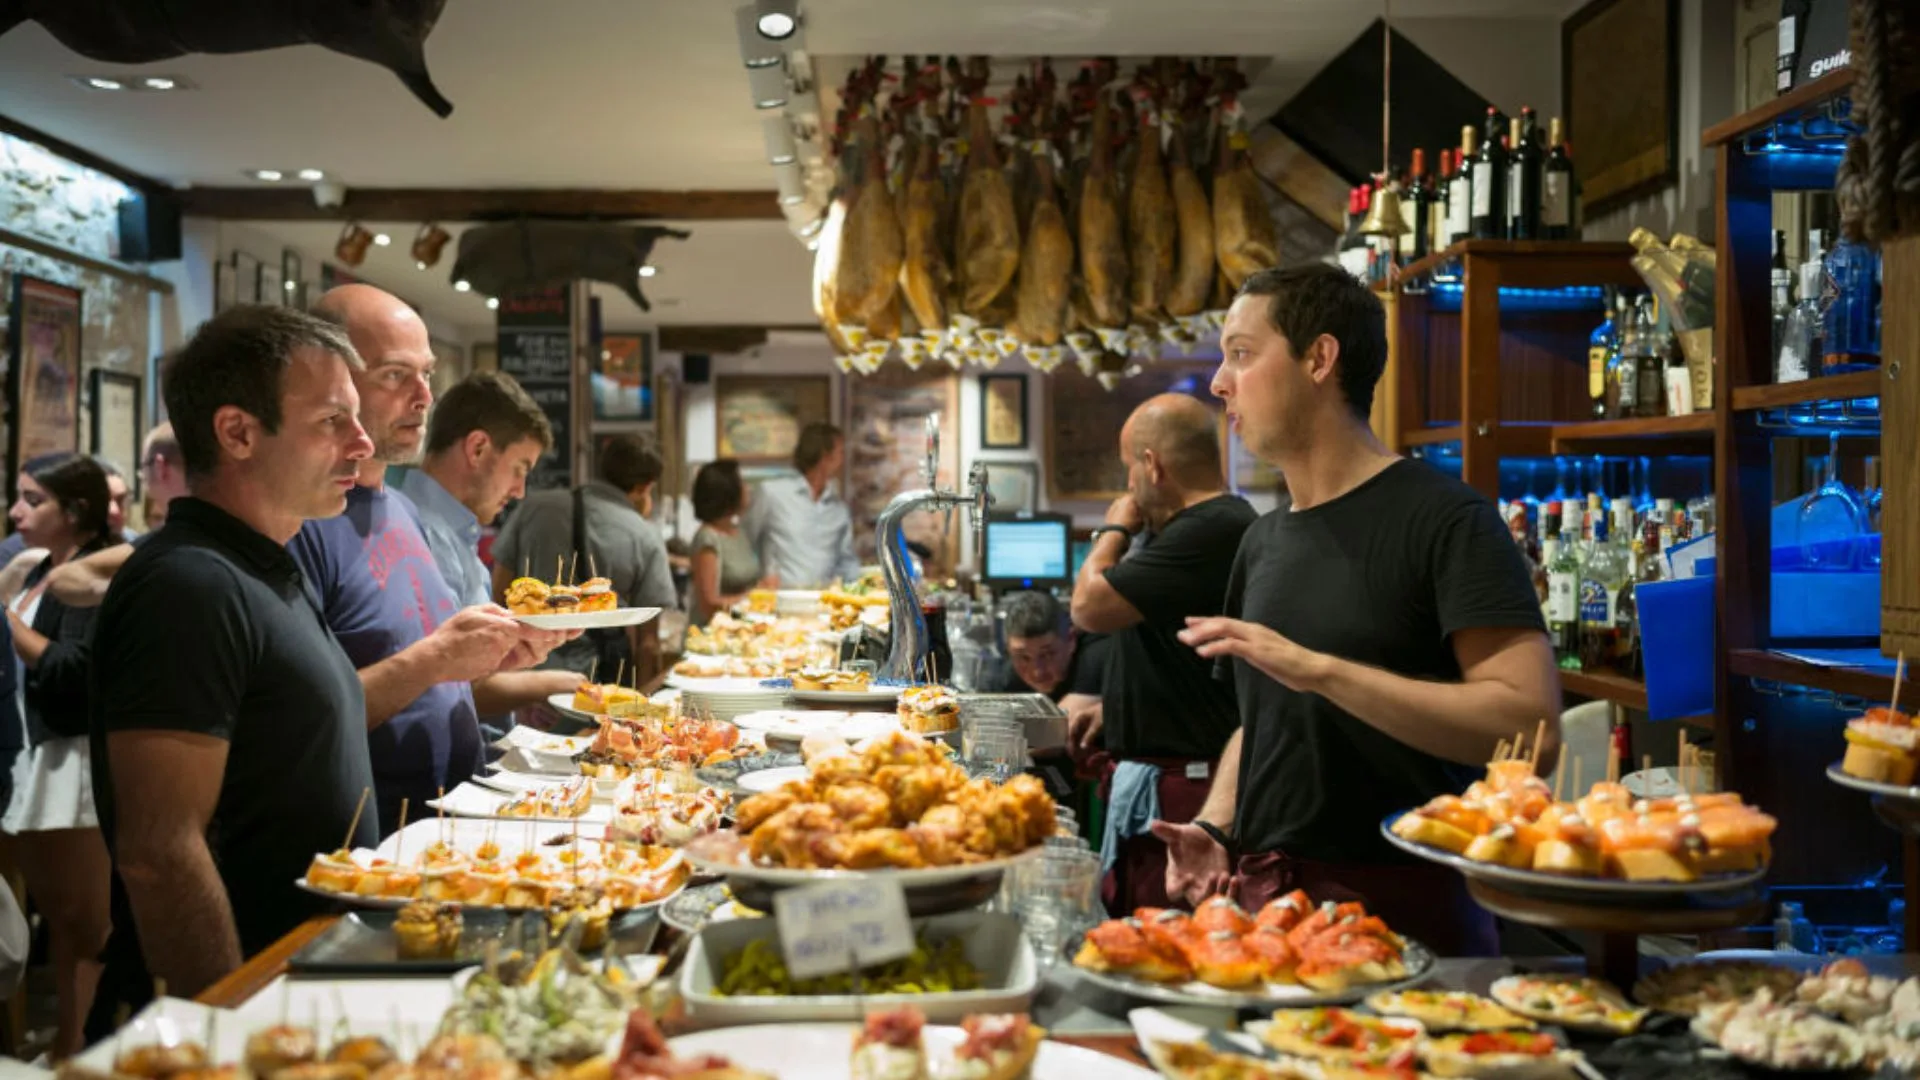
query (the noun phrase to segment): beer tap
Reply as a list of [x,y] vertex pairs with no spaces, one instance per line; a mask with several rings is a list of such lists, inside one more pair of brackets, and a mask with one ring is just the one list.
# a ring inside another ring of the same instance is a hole
[[926,668],[932,645],[920,598],[920,575],[915,571],[902,526],[906,517],[918,511],[947,511],[963,508],[970,517],[972,539],[976,555],[983,538],[992,498],[988,490],[988,472],[984,463],[975,462],[969,472],[966,492],[943,491],[936,486],[939,457],[939,414],[927,416],[927,453],[922,472],[925,488],[898,493],[881,513],[877,527],[877,546],[889,598],[891,633],[887,659],[879,676],[913,683]]

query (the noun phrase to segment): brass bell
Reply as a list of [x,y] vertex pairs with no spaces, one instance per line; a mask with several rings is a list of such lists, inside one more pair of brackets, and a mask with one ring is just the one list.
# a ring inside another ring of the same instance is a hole
[[1384,182],[1372,192],[1370,207],[1358,230],[1361,235],[1396,237],[1408,234],[1411,230],[1401,211],[1399,195],[1390,183]]

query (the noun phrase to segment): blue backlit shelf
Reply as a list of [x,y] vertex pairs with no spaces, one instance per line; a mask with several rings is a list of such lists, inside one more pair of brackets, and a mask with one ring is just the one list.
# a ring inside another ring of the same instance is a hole
[[[1502,312],[1602,312],[1606,307],[1604,289],[1599,286],[1567,286],[1555,288],[1533,288],[1501,285],[1498,290]],[[1460,311],[1464,298],[1464,285],[1456,280],[1434,280],[1427,289],[1432,311]]]
[[[1882,375],[1879,368],[1807,379],[1795,382],[1733,388],[1733,409],[1737,412],[1767,412],[1823,403],[1864,402],[1870,399],[1874,402],[1873,410],[1877,415],[1879,398],[1882,388]],[[1852,410],[1863,415],[1867,405],[1859,404]]]

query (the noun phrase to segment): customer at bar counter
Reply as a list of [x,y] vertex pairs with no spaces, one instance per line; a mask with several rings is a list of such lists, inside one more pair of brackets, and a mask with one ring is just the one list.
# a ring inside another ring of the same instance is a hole
[[[527,476],[552,445],[551,427],[544,412],[510,375],[496,372],[475,373],[454,386],[434,405],[427,426],[425,454],[419,467],[402,470],[397,487],[411,499],[418,512],[427,546],[460,605],[490,605],[492,593],[491,571],[479,558],[481,526],[493,524],[510,500],[524,497]],[[558,693],[572,693],[581,681],[579,674],[563,671],[500,672],[474,683],[475,702],[485,734],[497,738],[509,724],[508,712],[517,706],[541,702]]]
[[[1201,808],[1222,751],[1239,725],[1232,687],[1212,678],[1211,665],[1175,638],[1190,617],[1219,614],[1233,555],[1256,514],[1244,500],[1225,491],[1217,414],[1192,397],[1165,393],[1139,405],[1120,431],[1119,446],[1129,492],[1113,502],[1077,578],[1071,606],[1073,622],[1084,631],[1111,634],[1112,644],[1101,691],[1102,706],[1069,729],[1070,747],[1090,772],[1102,779],[1108,811],[1102,849],[1108,910],[1167,906],[1165,846],[1148,828],[1155,819],[1186,822]],[[1095,740],[1100,739],[1105,752],[1094,754]]]
[[760,557],[766,573],[780,585],[792,589],[821,589],[837,581],[850,582],[859,576],[849,508],[833,486],[845,463],[845,440],[842,430],[827,423],[810,423],[800,431],[791,459],[799,475],[773,478],[759,484],[743,521],[743,528]]
[[542,660],[563,635],[526,627],[492,604],[462,608],[433,560],[412,501],[384,484],[387,465],[408,463],[418,456],[432,394],[430,380],[435,362],[425,325],[408,304],[371,286],[353,283],[322,295],[314,313],[343,326],[365,367],[353,371],[362,426],[375,443],[374,455],[362,463],[343,515],[308,521],[288,546],[320,601],[328,625],[360,672],[382,835],[397,828],[404,799],[418,816],[439,792],[452,790],[478,770],[483,755],[472,683],[498,672],[517,670]]
[[88,640],[95,613],[91,608],[70,608],[45,594],[45,579],[52,569],[75,558],[121,542],[109,524],[110,485],[102,467],[94,458],[58,451],[26,460],[17,478],[18,497],[9,514],[20,536],[44,554],[16,595],[4,597],[13,650],[2,662],[15,666],[22,726],[5,734],[6,742],[20,751],[12,757],[11,796],[0,825],[9,836],[30,895],[48,925],[50,958],[57,1000],[56,1033],[50,1056],[60,1060],[80,1050],[83,1023],[99,973],[97,958],[108,933],[108,859],[95,812],[88,747]]
[[[594,465],[596,479],[572,491],[561,489],[533,492],[520,502],[502,528],[492,547],[494,594],[502,598],[511,579],[527,574],[546,580],[562,570],[579,582],[595,575],[609,579],[621,607],[675,608],[678,602],[662,532],[651,520],[655,487],[665,469],[661,458],[642,437],[624,433],[601,442]],[[546,666],[611,679],[621,669],[649,678],[659,667],[657,622],[651,620],[639,627],[589,631],[555,650]]]
[[762,561],[743,531],[740,518],[749,497],[736,459],[719,459],[702,466],[696,474],[691,493],[692,510],[701,524],[691,540],[691,625],[705,626],[716,612],[724,611],[745,599],[747,592],[757,586],[773,587],[778,579],[763,573]]
[[98,607],[111,581],[138,545],[161,527],[174,499],[187,493],[178,446],[171,423],[163,422],[150,431],[144,443],[140,466],[143,484],[149,504],[160,511],[150,523],[150,531],[132,539],[131,545],[114,545],[56,567],[47,577],[47,594],[73,608]]
[[[1172,851],[1167,890],[1192,902],[1235,882],[1241,903],[1250,908],[1297,887],[1319,900],[1360,899],[1399,930],[1447,954],[1490,954],[1498,950],[1491,917],[1470,900],[1456,871],[1400,856],[1378,833],[1384,816],[1464,788],[1502,740],[1534,733],[1538,718],[1557,715],[1559,696],[1555,664],[1526,567],[1491,502],[1458,480],[1388,451],[1367,426],[1373,394],[1386,362],[1383,306],[1364,285],[1336,267],[1315,265],[1255,274],[1244,283],[1222,330],[1223,361],[1212,384],[1249,451],[1285,473],[1291,500],[1249,528],[1235,558],[1223,616],[1192,619],[1180,639],[1221,665],[1237,689],[1242,724],[1212,794],[1193,824],[1155,824]],[[1541,757],[1548,769],[1557,755],[1558,731],[1550,724]]]
[[173,422],[190,495],[173,500],[166,525],[133,552],[109,591],[95,626],[90,725],[96,803],[115,871],[111,938],[87,1033],[95,1040],[111,1034],[121,1007],[138,1008],[151,998],[156,976],[177,996],[192,997],[328,904],[294,886],[314,852],[376,844],[379,832],[371,814],[356,816],[356,805],[372,785],[361,684],[285,546],[306,519],[339,515],[373,446],[357,419],[358,399],[350,372],[361,363],[344,333],[318,319],[284,308],[240,305],[210,319],[162,369],[162,393]]

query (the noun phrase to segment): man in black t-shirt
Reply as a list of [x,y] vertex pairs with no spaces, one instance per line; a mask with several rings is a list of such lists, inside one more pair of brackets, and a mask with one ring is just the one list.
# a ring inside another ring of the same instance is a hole
[[[1150,399],[1135,410],[1120,433],[1120,454],[1128,469],[1128,494],[1113,502],[1078,576],[1072,602],[1073,622],[1083,630],[1112,635],[1099,714],[1069,730],[1069,740],[1084,753],[1100,735],[1108,761],[1087,761],[1088,768],[1103,777],[1108,804],[1102,858],[1110,872],[1102,890],[1111,911],[1166,905],[1166,848],[1146,829],[1151,820],[1187,821],[1201,806],[1223,749],[1239,726],[1232,686],[1212,678],[1211,666],[1176,638],[1190,617],[1219,614],[1233,555],[1255,513],[1245,501],[1225,491],[1216,413],[1193,398],[1169,393]],[[1151,531],[1129,554],[1133,537]]]
[[109,1033],[119,1006],[137,1007],[150,997],[155,977],[180,997],[192,997],[327,905],[293,886],[315,853],[378,842],[374,814],[356,809],[372,784],[361,687],[354,668],[328,631],[311,590],[284,546],[305,520],[339,514],[372,443],[356,418],[358,399],[350,371],[360,360],[338,329],[289,309],[246,305],[208,321],[162,370],[163,391],[187,473],[190,495],[173,500],[165,527],[146,539],[115,577],[95,625],[91,732],[94,796],[114,864],[113,929],[88,1029],[96,1037]]
[[[1193,823],[1154,826],[1173,852],[1166,887],[1191,898],[1238,883],[1240,901],[1250,909],[1287,890],[1304,887],[1315,900],[1362,899],[1396,929],[1448,954],[1485,954],[1497,949],[1491,918],[1469,900],[1457,872],[1397,857],[1377,832],[1386,815],[1463,788],[1501,740],[1532,735],[1540,718],[1558,715],[1558,675],[1527,570],[1490,501],[1453,478],[1391,453],[1367,427],[1373,391],[1386,360],[1383,307],[1367,288],[1338,268],[1314,265],[1255,274],[1243,284],[1222,332],[1223,363],[1212,384],[1249,451],[1285,473],[1291,500],[1248,530],[1235,558],[1224,616],[1194,620],[1180,638],[1207,658],[1221,658],[1237,691],[1243,725],[1209,800]],[[1550,769],[1558,750],[1557,725],[1549,725],[1541,760]]]

